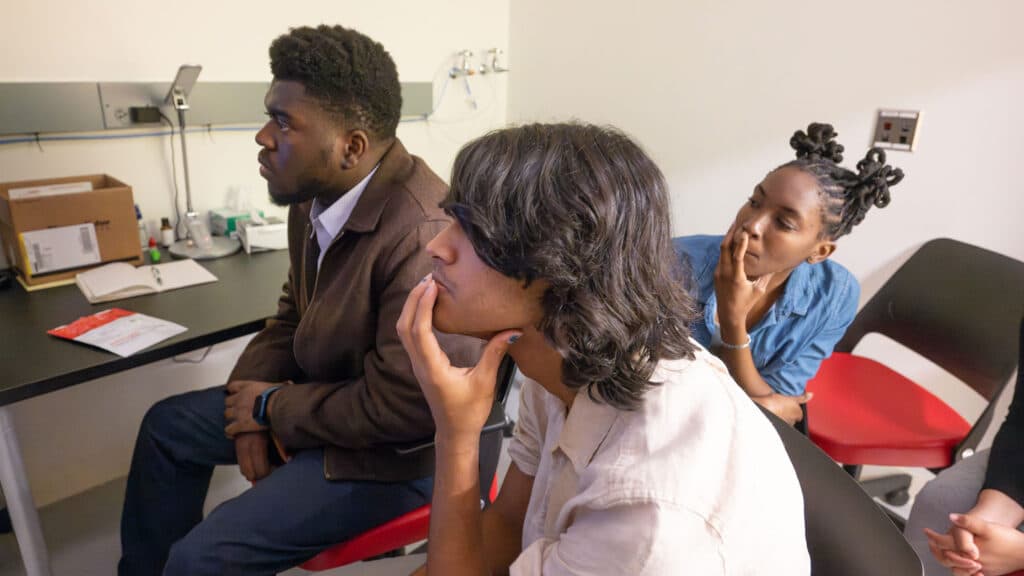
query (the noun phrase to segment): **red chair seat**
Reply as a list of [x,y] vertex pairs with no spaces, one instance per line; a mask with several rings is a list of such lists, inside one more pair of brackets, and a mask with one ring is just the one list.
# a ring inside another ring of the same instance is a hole
[[325,570],[373,557],[417,541],[426,539],[429,531],[430,504],[416,509],[347,541],[329,548],[301,565],[303,569],[314,571]]
[[954,447],[970,432],[971,425],[941,400],[909,379],[874,360],[850,354],[836,352],[822,363],[818,373],[807,385],[807,390],[814,393],[814,399],[807,404],[809,437],[822,449],[838,462],[857,465],[862,464],[908,466],[938,468],[951,465]]
[[[348,541],[332,546],[299,566],[309,571],[322,571],[368,559],[419,541],[427,539],[429,533],[430,503],[365,532]],[[488,496],[491,503],[496,499],[498,491],[498,479],[496,474],[490,487]]]

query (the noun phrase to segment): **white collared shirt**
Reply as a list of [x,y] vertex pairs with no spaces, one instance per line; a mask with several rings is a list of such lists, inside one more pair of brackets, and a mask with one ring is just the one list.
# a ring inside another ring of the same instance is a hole
[[510,568],[511,575],[671,575],[684,574],[775,575],[796,576],[809,574],[810,567],[805,538],[801,489],[786,451],[773,427],[729,375],[724,364],[701,347],[695,360],[661,361],[652,379],[664,383],[647,391],[643,406],[635,411],[622,411],[592,400],[585,389],[578,392],[567,415],[564,403],[528,378],[524,383],[515,435],[508,451],[520,471],[535,478],[523,529],[523,551]]
[[316,239],[319,247],[319,254],[317,264],[318,270],[328,248],[341,231],[352,213],[359,199],[373,176],[379,167],[378,163],[369,174],[332,204],[325,209],[315,197],[310,210],[310,218],[313,229],[313,235]]

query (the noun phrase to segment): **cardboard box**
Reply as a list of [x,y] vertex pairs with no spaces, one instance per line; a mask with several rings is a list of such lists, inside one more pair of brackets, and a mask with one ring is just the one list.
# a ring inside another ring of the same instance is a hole
[[[100,264],[115,261],[125,261],[135,264],[143,264],[131,186],[105,174],[38,180],[0,183],[0,238],[7,258],[28,287],[73,278],[77,273]],[[71,184],[86,182],[92,187],[90,191],[84,186],[67,186]]]

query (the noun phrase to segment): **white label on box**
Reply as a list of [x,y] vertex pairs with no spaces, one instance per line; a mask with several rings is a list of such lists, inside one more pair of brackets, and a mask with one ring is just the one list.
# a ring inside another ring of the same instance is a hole
[[94,223],[89,223],[24,232],[20,236],[27,258],[31,275],[35,275],[95,264],[101,261]]
[[11,200],[12,200],[77,193],[92,191],[93,187],[91,182],[87,181],[83,182],[76,182],[9,189],[8,193]]

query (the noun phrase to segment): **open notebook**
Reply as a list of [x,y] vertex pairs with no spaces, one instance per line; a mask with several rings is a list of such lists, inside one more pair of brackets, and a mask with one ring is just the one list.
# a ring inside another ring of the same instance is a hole
[[79,274],[75,277],[75,282],[90,303],[99,303],[147,294],[156,293],[194,285],[218,281],[215,276],[193,260],[187,259],[162,264],[138,267],[122,262],[111,263]]

